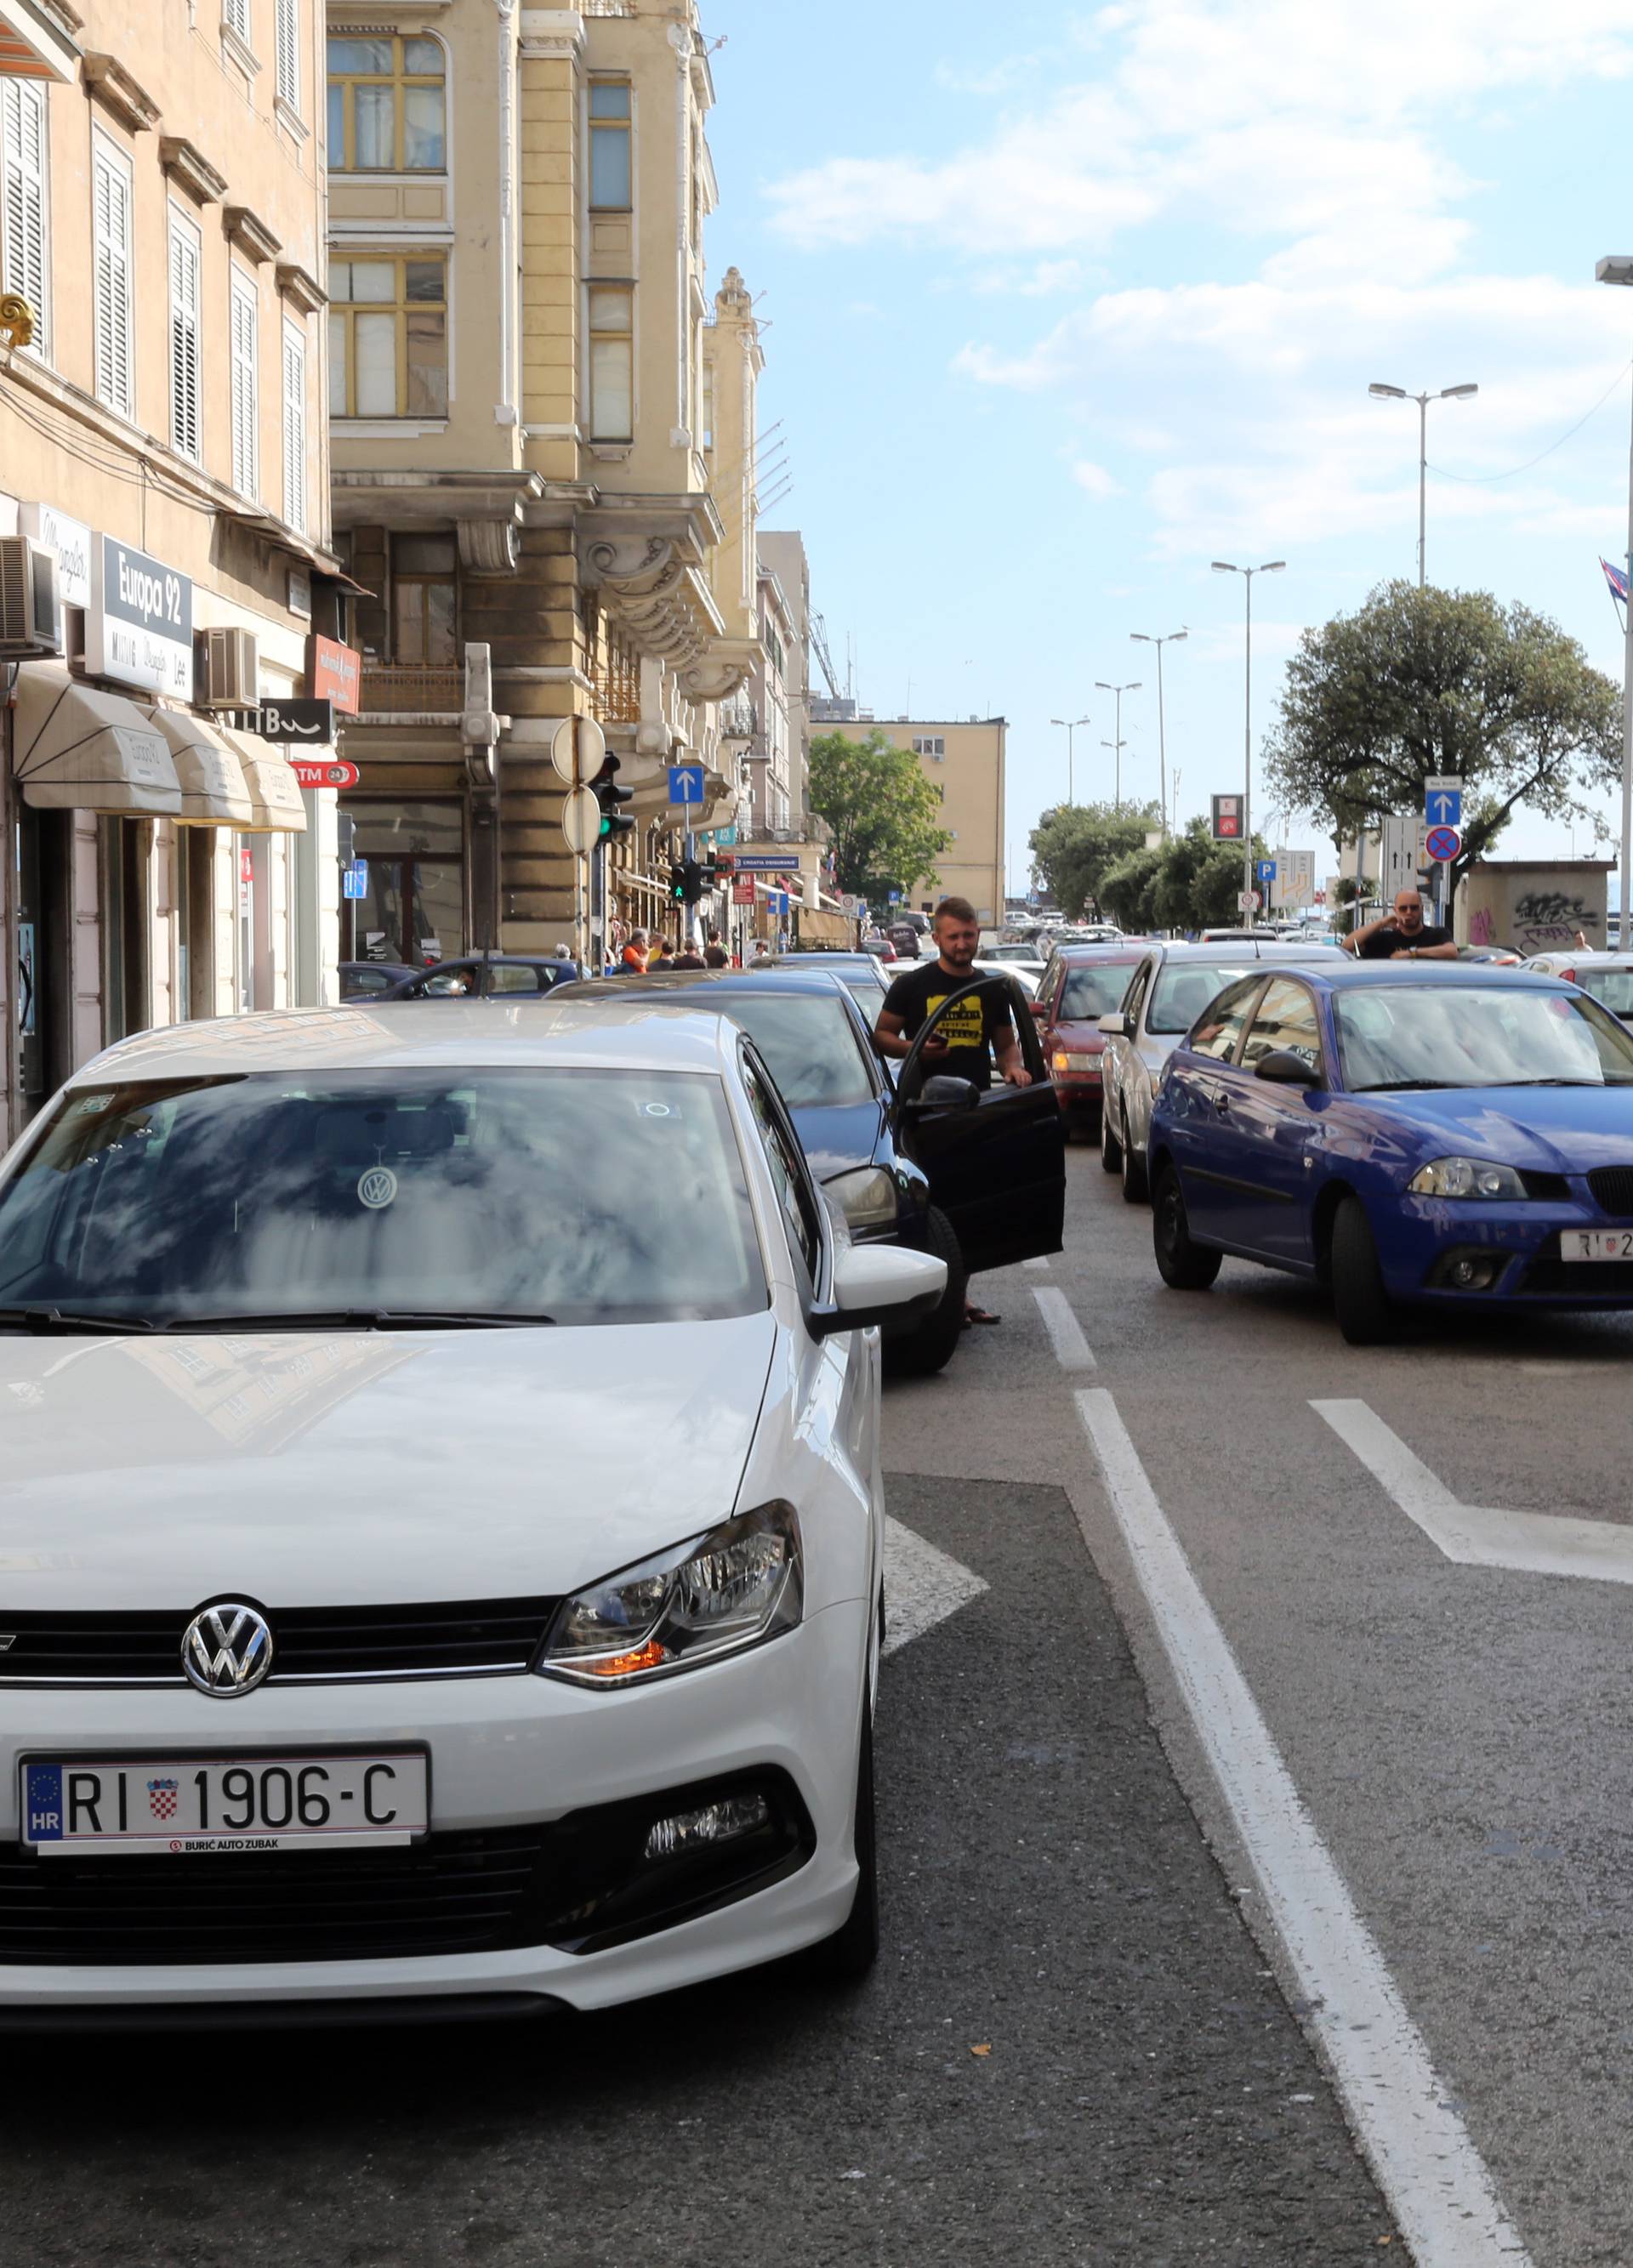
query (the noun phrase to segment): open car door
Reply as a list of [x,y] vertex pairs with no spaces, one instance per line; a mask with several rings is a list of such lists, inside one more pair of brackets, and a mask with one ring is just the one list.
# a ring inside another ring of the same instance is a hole
[[[973,1273],[1061,1250],[1065,1198],[1065,1142],[1060,1111],[1028,1001],[1019,987],[1004,976],[986,976],[955,990],[932,1012],[900,1064],[894,1111],[899,1140],[927,1175],[933,1201],[944,1212],[958,1236],[966,1266]],[[925,1072],[924,1042],[960,1003],[975,992],[998,996],[1009,1008],[1032,1086],[1019,1089],[998,1080],[985,1092],[959,1079]]]

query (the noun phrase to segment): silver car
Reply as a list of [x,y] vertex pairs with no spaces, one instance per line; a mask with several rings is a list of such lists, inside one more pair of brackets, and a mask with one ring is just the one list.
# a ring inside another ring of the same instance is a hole
[[1098,1027],[1106,1042],[1102,1062],[1101,1161],[1106,1173],[1121,1173],[1124,1197],[1133,1204],[1148,1197],[1146,1155],[1152,1103],[1170,1054],[1221,990],[1261,961],[1304,968],[1346,958],[1336,946],[1283,944],[1273,939],[1252,937],[1209,943],[1155,944],[1134,972],[1121,1009],[1101,1017]]
[[1520,964],[1527,970],[1562,976],[1582,988],[1624,1023],[1633,1023],[1633,954],[1596,949],[1552,951],[1534,955]]

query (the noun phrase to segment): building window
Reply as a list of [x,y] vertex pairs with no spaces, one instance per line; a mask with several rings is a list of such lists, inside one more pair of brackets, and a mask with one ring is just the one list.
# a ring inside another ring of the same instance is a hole
[[306,532],[307,489],[306,335],[300,328],[286,324],[283,336],[283,359],[284,518],[294,530]]
[[715,372],[713,362],[706,358],[703,365],[701,379],[701,426],[700,445],[703,452],[713,452],[714,443]]
[[349,417],[447,416],[448,403],[446,262],[441,257],[373,256],[330,262],[331,415]]
[[96,397],[125,418],[132,416],[131,178],[129,159],[99,136],[94,140],[92,195],[94,374]]
[[201,278],[201,247],[198,231],[174,210],[171,216],[169,252],[171,445],[181,454],[196,462],[202,461],[200,319]]
[[440,42],[425,35],[340,36],[329,39],[329,162],[331,172],[444,172],[447,166],[446,60]]
[[10,75],[0,79],[0,161],[4,165],[3,210],[0,214],[0,279],[5,290],[26,299],[36,317],[32,350],[44,357],[48,352],[48,107],[44,85]]
[[632,90],[628,81],[600,80],[592,82],[589,91],[590,144],[590,206],[592,210],[629,211],[632,205]]
[[299,0],[276,0],[275,17],[276,91],[277,99],[298,114],[300,99],[299,55],[300,36]]
[[221,21],[223,29],[232,33],[248,48],[250,42],[250,0],[222,0]]
[[453,536],[396,536],[391,543],[393,659],[401,666],[453,666],[456,659],[456,592],[455,545]]
[[590,436],[594,441],[631,441],[633,438],[633,389],[632,286],[593,284],[588,289]]
[[231,406],[233,484],[241,496],[253,499],[258,495],[258,305],[256,289],[252,280],[235,269],[231,282]]
[[940,736],[914,736],[912,743],[913,754],[938,762],[945,761],[945,747],[944,738]]

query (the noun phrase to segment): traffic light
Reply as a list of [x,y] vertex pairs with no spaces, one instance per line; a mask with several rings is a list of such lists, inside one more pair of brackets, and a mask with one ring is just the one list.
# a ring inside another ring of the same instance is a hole
[[633,817],[621,807],[633,800],[633,791],[616,784],[620,760],[610,752],[590,785],[597,799],[601,814],[597,841],[604,843],[629,834],[637,824]]
[[685,906],[694,902],[689,895],[691,871],[693,862],[675,862],[670,866],[669,885],[669,895],[672,901]]

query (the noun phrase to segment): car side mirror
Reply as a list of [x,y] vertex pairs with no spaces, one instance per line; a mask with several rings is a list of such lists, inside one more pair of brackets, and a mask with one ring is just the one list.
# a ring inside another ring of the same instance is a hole
[[808,1321],[814,1337],[883,1324],[920,1320],[933,1312],[945,1292],[948,1271],[944,1259],[899,1246],[885,1244],[839,1245],[834,1257],[831,1300],[809,1309]]
[[940,1073],[932,1075],[925,1080],[915,1101],[920,1108],[955,1111],[972,1109],[979,1101],[979,1090],[972,1081],[950,1074]]
[[1322,1084],[1321,1073],[1297,1053],[1287,1049],[1271,1049],[1260,1058],[1255,1066],[1255,1075],[1260,1079],[1308,1088],[1319,1087]]
[[1097,1027],[1100,1034],[1107,1037],[1129,1035],[1131,1028],[1128,1018],[1122,1010],[1102,1015],[1097,1020]]
[[1041,1021],[1046,1020],[1048,1013],[1047,1003],[1035,998],[1029,1004],[1032,1016]]

